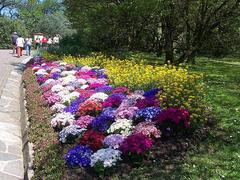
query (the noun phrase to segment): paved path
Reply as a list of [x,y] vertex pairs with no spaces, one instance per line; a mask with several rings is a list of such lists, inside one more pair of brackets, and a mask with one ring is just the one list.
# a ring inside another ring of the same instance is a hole
[[0,50],[0,180],[18,180],[24,178],[23,155],[22,150],[22,140],[21,125],[20,118],[21,120],[20,103],[20,97],[21,71],[21,61],[29,57],[25,56],[19,58],[15,57],[11,54],[11,50]]
[[28,56],[23,56],[20,58],[14,57],[11,50],[0,50],[0,97],[3,89],[7,79],[12,70],[13,70],[18,66],[16,65]]

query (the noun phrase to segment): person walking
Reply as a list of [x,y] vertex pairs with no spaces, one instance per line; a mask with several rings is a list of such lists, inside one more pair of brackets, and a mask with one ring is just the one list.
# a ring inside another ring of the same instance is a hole
[[28,38],[25,39],[25,45],[26,55],[29,56],[31,55],[31,49],[32,43],[32,39],[29,35]]
[[14,55],[16,52],[16,41],[18,37],[17,32],[13,32],[13,33],[11,37],[12,44],[13,52],[12,54]]
[[50,46],[54,43],[53,42],[52,38],[49,38],[47,42],[49,48],[50,47],[52,47]]
[[47,47],[47,41],[48,41],[47,37],[43,36],[42,41],[42,45],[43,49],[46,49]]
[[38,52],[41,45],[41,41],[39,37],[37,37],[35,41],[35,43],[36,47],[35,47]]
[[24,43],[25,43],[24,39],[20,34],[16,41],[17,51],[17,56],[19,59],[21,55],[22,57],[22,52],[24,47]]

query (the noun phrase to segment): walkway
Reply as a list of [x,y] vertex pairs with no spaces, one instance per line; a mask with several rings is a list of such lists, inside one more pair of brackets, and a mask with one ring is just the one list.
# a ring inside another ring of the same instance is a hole
[[20,101],[20,93],[21,75],[21,71],[20,62],[29,57],[26,56],[19,58],[15,57],[11,54],[11,50],[0,50],[0,180],[16,180],[24,178],[23,155],[22,150],[22,140],[21,125],[20,118],[21,120]]

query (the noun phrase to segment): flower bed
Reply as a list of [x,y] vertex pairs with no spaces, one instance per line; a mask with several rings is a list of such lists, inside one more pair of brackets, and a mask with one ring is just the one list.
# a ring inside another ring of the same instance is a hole
[[[117,87],[120,86],[126,86],[132,90],[136,90],[141,89],[149,91],[150,89],[161,89],[162,93],[158,94],[157,98],[161,101],[160,107],[164,109],[171,107],[179,107],[187,109],[190,113],[191,121],[203,121],[207,112],[206,109],[206,105],[204,101],[204,86],[202,80],[202,74],[190,73],[187,68],[181,67],[177,67],[169,65],[159,66],[154,66],[145,64],[140,60],[137,62],[130,60],[121,60],[114,57],[109,58],[103,55],[99,54],[94,54],[87,57],[79,57],[65,56],[63,59],[65,62],[82,66],[89,66],[91,67],[96,66],[106,69],[105,73],[108,77],[110,84],[111,84]],[[150,90],[150,96],[152,92]]]
[[43,101],[52,111],[52,120],[48,122],[59,135],[59,140],[62,145],[71,144],[71,147],[64,156],[65,162],[69,168],[91,168],[101,174],[114,167],[122,163],[127,163],[131,158],[135,161],[141,161],[143,157],[147,157],[153,146],[161,137],[168,138],[176,135],[181,132],[185,132],[190,126],[190,114],[187,109],[172,107],[162,109],[160,105],[162,101],[158,99],[162,92],[159,88],[151,89],[147,91],[139,90],[134,91],[124,87],[112,86],[109,81],[105,73],[105,69],[93,68],[86,66],[76,66],[61,62],[46,62],[41,58],[35,58],[32,62],[32,69],[41,88]]

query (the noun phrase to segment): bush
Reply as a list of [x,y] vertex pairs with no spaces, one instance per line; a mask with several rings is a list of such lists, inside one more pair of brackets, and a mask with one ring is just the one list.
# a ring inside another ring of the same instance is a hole
[[52,61],[56,60],[56,62],[59,58],[60,57],[56,54],[50,53],[47,51],[43,51],[42,53],[41,51],[41,56],[42,56],[46,59],[50,61]]
[[141,61],[139,62],[127,60],[122,60],[112,57],[108,58],[100,54],[100,55],[93,54],[93,55],[85,57],[81,57],[65,56],[63,59],[65,62],[75,64],[82,66],[87,65],[92,67],[94,66],[98,66],[106,69],[106,73],[111,84],[115,86],[127,86],[132,90],[136,90],[140,89],[145,90],[156,88],[163,89],[159,94],[160,106],[161,108],[176,107],[188,109],[191,115],[191,119],[199,120],[203,118],[205,113],[206,106],[204,100],[204,87],[201,74],[190,73],[187,68],[183,67],[177,67],[170,65],[158,66],[146,65]]

